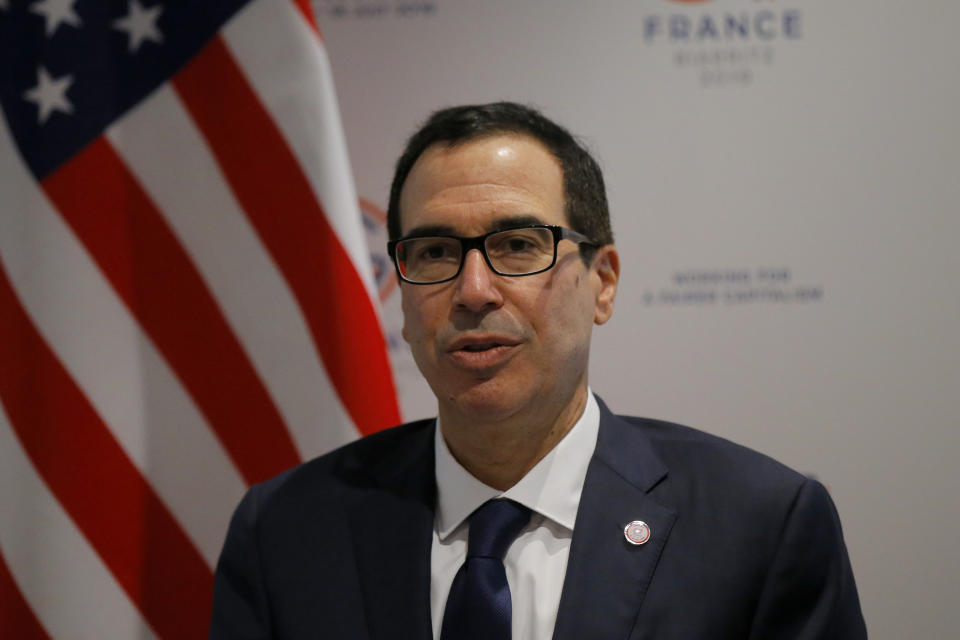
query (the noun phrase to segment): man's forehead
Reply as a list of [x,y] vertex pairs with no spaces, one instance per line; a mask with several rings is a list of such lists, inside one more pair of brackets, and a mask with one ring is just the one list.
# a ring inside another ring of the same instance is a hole
[[473,234],[524,224],[566,224],[563,209],[564,195],[562,170],[555,157],[538,141],[526,135],[506,134],[483,137],[452,146],[439,143],[432,145],[416,161],[402,189],[399,205],[400,221],[403,235],[420,234],[421,228],[446,226],[448,231]]
[[535,137],[529,134],[520,132],[501,131],[497,132],[491,132],[461,140],[455,141],[438,140],[426,147],[414,163],[414,166],[425,158],[455,154],[462,151],[480,148],[489,148],[496,149],[498,156],[505,157],[510,155],[508,148],[519,145],[536,150],[555,160],[555,158],[546,145]]

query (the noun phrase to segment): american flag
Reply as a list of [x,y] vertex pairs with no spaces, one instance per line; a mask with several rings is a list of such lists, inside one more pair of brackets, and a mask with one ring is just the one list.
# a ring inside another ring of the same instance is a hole
[[0,638],[190,638],[206,636],[214,568],[230,514],[247,486],[358,436],[398,422],[400,417],[327,57],[306,0],[0,0],[0,415]]

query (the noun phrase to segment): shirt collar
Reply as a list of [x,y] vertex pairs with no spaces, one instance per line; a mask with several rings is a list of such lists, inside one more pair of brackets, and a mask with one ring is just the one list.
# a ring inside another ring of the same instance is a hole
[[596,445],[600,416],[598,404],[588,387],[586,406],[579,419],[562,440],[515,485],[503,493],[475,479],[453,456],[444,441],[437,419],[435,439],[435,474],[438,490],[437,530],[441,539],[445,539],[477,508],[487,500],[500,497],[511,499],[573,531],[576,515],[588,465]]

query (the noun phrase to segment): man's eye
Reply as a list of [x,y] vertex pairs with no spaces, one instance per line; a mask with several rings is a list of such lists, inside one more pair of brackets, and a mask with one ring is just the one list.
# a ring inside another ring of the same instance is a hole
[[438,260],[450,257],[451,254],[450,247],[442,244],[435,244],[433,245],[428,245],[423,248],[420,253],[420,258],[426,260]]
[[528,230],[509,232],[499,236],[493,236],[487,243],[488,254],[498,255],[503,257],[510,256],[520,257],[529,254],[542,252],[547,241],[541,234]]
[[515,237],[509,239],[506,243],[506,249],[511,252],[521,252],[528,251],[536,247],[535,245],[526,238],[520,237]]

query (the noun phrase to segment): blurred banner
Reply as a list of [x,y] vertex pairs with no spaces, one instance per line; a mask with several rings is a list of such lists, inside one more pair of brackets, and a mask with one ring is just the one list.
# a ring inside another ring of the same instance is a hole
[[371,268],[326,54],[307,2],[290,0],[214,0],[176,3],[153,0],[0,0],[0,365],[0,638],[201,638],[207,633],[213,570],[230,515],[246,487],[360,435],[394,424],[400,419]]
[[[313,0],[331,54],[351,157],[375,259],[385,266],[381,210],[386,204],[394,162],[415,125],[440,106],[505,99],[534,104],[584,138],[604,168],[623,274],[614,318],[594,332],[590,385],[616,412],[681,421],[756,448],[827,484],[839,507],[872,638],[954,637],[960,621],[955,595],[960,569],[954,533],[960,525],[960,420],[955,402],[960,389],[960,214],[960,146],[959,3],[942,0],[447,0]],[[400,333],[399,296],[382,267],[385,323],[406,419],[434,414],[437,404],[413,365]]]

